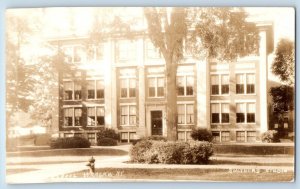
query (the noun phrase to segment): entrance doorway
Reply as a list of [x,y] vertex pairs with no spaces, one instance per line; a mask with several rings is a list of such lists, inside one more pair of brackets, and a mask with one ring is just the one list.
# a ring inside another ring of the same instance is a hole
[[162,111],[151,111],[151,134],[154,135],[162,135]]

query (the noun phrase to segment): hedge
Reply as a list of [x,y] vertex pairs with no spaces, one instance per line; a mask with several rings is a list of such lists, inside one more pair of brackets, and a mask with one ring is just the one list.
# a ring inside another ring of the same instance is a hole
[[276,142],[280,142],[279,135],[277,131],[275,130],[269,130],[265,132],[262,134],[262,141],[264,142],[271,143]]
[[50,146],[51,148],[55,149],[72,148],[89,148],[91,144],[88,140],[88,139],[80,137],[72,137],[68,138],[63,138],[51,139]]
[[206,141],[210,142],[214,139],[213,138],[211,131],[209,131],[205,129],[193,129],[191,133],[191,137],[195,140],[202,141]]
[[159,141],[149,140],[142,140],[132,147],[130,151],[131,162],[142,163],[152,163],[175,164],[207,164],[209,160],[209,157],[213,155],[213,148],[211,143],[207,142],[194,141],[186,142]]
[[117,144],[117,140],[110,138],[101,138],[97,140],[97,145],[100,146],[116,146]]

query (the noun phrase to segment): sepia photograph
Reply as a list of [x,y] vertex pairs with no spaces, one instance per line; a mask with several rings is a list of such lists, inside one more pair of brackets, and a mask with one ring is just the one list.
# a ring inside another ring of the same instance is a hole
[[50,8],[19,8],[5,9],[6,142],[6,184],[68,182],[269,182],[294,182],[295,170],[295,9],[291,7],[55,7]]

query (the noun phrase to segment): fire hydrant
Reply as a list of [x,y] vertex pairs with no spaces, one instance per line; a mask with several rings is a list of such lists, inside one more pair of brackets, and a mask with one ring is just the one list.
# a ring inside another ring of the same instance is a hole
[[88,160],[88,164],[85,165],[88,166],[91,174],[94,174],[95,172],[95,158],[94,160],[93,156]]

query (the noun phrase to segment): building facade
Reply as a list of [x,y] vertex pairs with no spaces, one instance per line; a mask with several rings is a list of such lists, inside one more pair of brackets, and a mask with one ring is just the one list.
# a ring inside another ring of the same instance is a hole
[[[145,35],[137,35],[130,39],[120,37],[116,38],[106,38],[101,44],[86,48],[86,38],[75,37],[56,39],[66,55],[66,62],[75,66],[76,70],[73,74],[63,72],[59,73],[58,112],[58,118],[55,122],[60,137],[67,137],[85,134],[92,143],[96,142],[96,133],[103,127],[115,129],[120,135],[121,141],[126,142],[145,136],[158,135],[167,136],[166,115],[166,95],[165,62],[159,52]],[[261,133],[268,130],[268,115],[267,56],[273,49],[272,44],[272,25],[260,25],[260,40],[259,55],[250,56],[231,62],[219,62],[215,60],[200,61],[193,58],[187,53],[177,69],[177,95],[177,107],[178,131],[178,140],[191,140],[190,133],[193,128],[204,128],[212,131],[215,142],[259,142]]]

